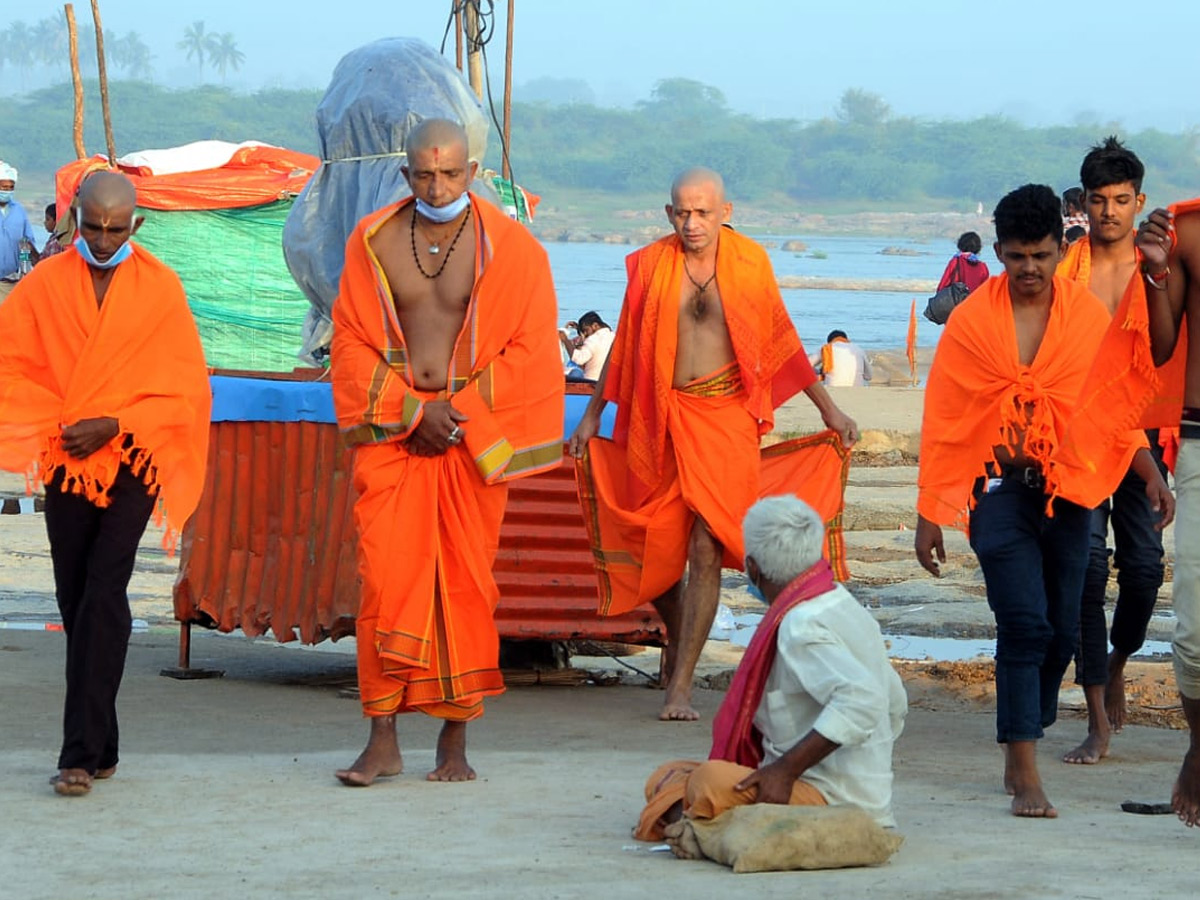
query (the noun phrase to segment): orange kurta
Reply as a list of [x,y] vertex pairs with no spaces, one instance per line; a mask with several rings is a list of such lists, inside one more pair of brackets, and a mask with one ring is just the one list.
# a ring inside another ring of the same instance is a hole
[[[1094,383],[1093,363],[1108,330],[1109,317],[1103,303],[1082,285],[1056,275],[1053,282],[1054,299],[1043,339],[1031,366],[1020,365],[1007,274],[991,278],[957,307],[939,343],[926,388],[921,441],[918,512],[933,523],[965,527],[973,484],[995,462],[994,446],[1012,444],[1018,429],[1026,431],[1023,452],[1045,472],[1048,493],[1090,508],[1108,496],[1123,476],[1139,444],[1130,430],[1140,413],[1139,398],[1130,398],[1124,406],[1115,394],[1092,430],[1072,430],[1069,443],[1066,436],[1079,404]],[[1130,358],[1111,361],[1135,381]]]
[[[467,720],[482,714],[482,697],[504,690],[498,667],[498,638],[492,615],[499,595],[492,572],[509,480],[557,467],[562,455],[563,383],[556,334],[557,309],[546,252],[526,230],[489,205],[471,198],[478,247],[475,286],[453,353],[446,391],[433,395],[413,389],[405,339],[385,275],[370,246],[370,237],[412,200],[392,205],[365,218],[349,238],[339,295],[333,310],[332,377],[338,425],[356,452],[354,465],[362,597],[357,626],[360,688],[365,714],[381,715],[418,710],[446,719]],[[404,443],[421,421],[426,401],[446,398],[470,419],[462,425],[464,442],[438,457],[410,456]]]
[[832,432],[775,447],[766,460],[759,453],[758,438],[773,427],[773,409],[817,380],[781,299],[769,260],[759,245],[731,230],[722,230],[715,275],[736,360],[728,366],[677,390],[673,385],[684,253],[674,235],[631,254],[627,261],[629,283],[609,363],[604,397],[618,405],[613,441],[593,440],[577,469],[581,501],[597,568],[601,614],[619,614],[655,598],[680,579],[685,565],[691,524],[698,515],[724,548],[724,565],[740,568],[743,563],[741,518],[767,485],[772,493],[793,492],[810,502],[830,527],[829,550],[836,567],[845,568],[840,555],[840,519],[848,456]]
[[[0,468],[31,473],[48,482],[60,468],[65,472],[64,490],[80,493],[99,506],[107,505],[107,493],[122,463],[127,463],[160,498],[156,515],[167,522],[166,545],[170,548],[199,501],[204,482],[211,403],[211,396],[201,343],[180,282],[173,270],[136,245],[132,256],[115,268],[103,302],[99,307],[87,264],[73,247],[41,263],[15,287],[0,310]],[[59,429],[85,418],[116,417],[120,430],[118,436],[83,460],[70,457],[62,449]]]

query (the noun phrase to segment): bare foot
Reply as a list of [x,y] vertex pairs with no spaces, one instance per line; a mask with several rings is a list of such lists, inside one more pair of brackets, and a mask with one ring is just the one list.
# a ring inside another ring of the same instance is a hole
[[1171,805],[1180,820],[1190,828],[1200,823],[1200,754],[1194,747],[1186,753],[1178,776],[1172,791]]
[[56,793],[63,796],[82,796],[88,794],[91,790],[93,778],[86,770],[78,768],[65,768],[60,770],[58,774],[51,782]]
[[699,714],[692,706],[690,702],[690,691],[680,691],[672,686],[668,686],[667,693],[658,718],[662,721],[695,721],[699,719]]
[[1110,653],[1108,681],[1105,688],[1104,699],[1105,710],[1110,727],[1113,733],[1120,733],[1127,720],[1127,705],[1125,688],[1124,663],[1115,664]]
[[99,780],[103,780],[108,779],[114,776],[117,770],[117,766],[115,764],[114,766],[97,769],[94,775],[94,779]]
[[1034,788],[1023,789],[1019,787],[1013,797],[1012,806],[1012,812],[1014,816],[1021,817],[1044,818],[1057,818],[1057,811],[1050,802],[1039,784]]
[[1036,764],[1036,741],[1011,741],[1007,743],[1006,784],[1011,785],[1013,798],[1011,805],[1013,815],[1020,817],[1047,818],[1057,818],[1057,811],[1049,801],[1043,790]]
[[664,830],[664,839],[670,846],[674,856],[680,859],[695,860],[704,858],[690,821],[686,819],[682,819],[667,826]]
[[1090,731],[1084,741],[1077,747],[1067,753],[1063,757],[1064,762],[1074,764],[1094,765],[1108,755],[1109,736]]
[[1005,766],[1003,782],[1005,793],[1010,796],[1014,795],[1015,789],[1013,782],[1013,777],[1010,771],[1010,756],[1007,743],[1001,745]]
[[368,744],[350,767],[335,771],[335,777],[345,785],[352,787],[365,787],[371,785],[377,778],[398,775],[403,771],[403,763],[396,736],[394,716],[372,717]]
[[466,723],[446,721],[439,735],[436,756],[436,768],[426,775],[428,781],[452,782],[472,781],[476,779],[476,773],[466,759]]

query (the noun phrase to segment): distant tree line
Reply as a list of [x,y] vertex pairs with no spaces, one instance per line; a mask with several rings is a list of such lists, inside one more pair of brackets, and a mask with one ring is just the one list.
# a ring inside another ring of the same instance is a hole
[[[731,111],[717,88],[686,79],[668,79],[634,109],[603,108],[587,103],[514,102],[512,161],[515,179],[543,196],[560,187],[609,194],[663,193],[676,171],[690,165],[708,165],[724,173],[732,198],[767,205],[853,204],[859,208],[931,207],[972,211],[981,202],[987,211],[1004,192],[1029,181],[1045,182],[1060,190],[1077,183],[1079,162],[1089,146],[1117,132],[1145,161],[1152,203],[1200,195],[1200,133],[1169,134],[1151,129],[1127,134],[1116,124],[1031,128],[998,116],[965,121],[929,121],[894,116],[882,98],[861,90],[846,91],[833,116],[813,122],[759,119]],[[172,91],[142,82],[119,80],[110,85],[118,152],[173,146],[201,139],[260,140],[316,154],[315,110],[322,92],[314,90],[267,90],[246,94],[211,85]],[[51,172],[73,156],[71,133],[72,102],[70,85],[60,83],[17,98],[0,98],[0,157],[29,170]],[[104,147],[96,86],[88,83],[85,139],[89,148]],[[486,164],[499,169],[499,142],[492,134]]]

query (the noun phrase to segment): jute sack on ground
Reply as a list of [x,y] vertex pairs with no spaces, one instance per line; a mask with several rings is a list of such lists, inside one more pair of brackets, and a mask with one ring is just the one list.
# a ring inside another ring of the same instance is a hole
[[[879,865],[887,861],[903,842],[903,837],[880,826],[860,808],[849,805],[820,807],[753,804],[730,809],[711,821],[682,819],[684,830],[694,832],[694,843],[705,857],[732,867],[735,873],[805,869],[821,869]],[[686,845],[690,836],[681,836]]]

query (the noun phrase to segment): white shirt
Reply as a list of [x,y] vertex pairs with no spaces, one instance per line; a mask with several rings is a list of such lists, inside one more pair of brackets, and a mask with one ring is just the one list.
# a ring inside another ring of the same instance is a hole
[[863,386],[871,380],[872,374],[871,366],[865,351],[856,344],[846,341],[835,341],[831,347],[833,359],[832,371],[823,373],[825,385],[841,387],[846,386]]
[[572,360],[583,369],[584,375],[589,380],[598,380],[615,338],[615,332],[610,327],[603,327],[598,329],[585,339],[582,346],[574,350],[572,354]]
[[777,638],[777,652],[753,723],[763,735],[764,765],[776,761],[813,730],[841,746],[803,773],[801,777],[819,789],[829,804],[857,804],[884,827],[896,825],[891,809],[893,743],[902,731],[908,704],[902,682],[890,663],[880,629],[874,619],[844,587],[838,584],[833,590],[798,605],[782,619]]

